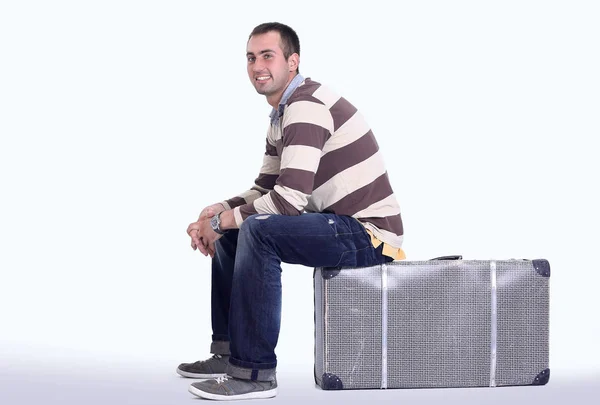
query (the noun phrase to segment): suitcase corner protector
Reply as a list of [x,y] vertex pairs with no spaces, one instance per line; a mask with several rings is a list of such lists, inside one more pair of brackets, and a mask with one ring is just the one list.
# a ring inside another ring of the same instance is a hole
[[340,390],[344,389],[342,380],[336,375],[331,373],[324,373],[321,379],[321,386],[323,390]]
[[339,267],[324,267],[320,268],[321,272],[321,276],[324,280],[328,280],[333,278],[339,274],[341,270],[342,266],[337,266]]
[[550,265],[547,259],[536,259],[531,262],[532,263],[536,272],[540,275],[544,277],[550,277]]
[[547,368],[546,369],[539,373],[534,379],[532,383],[532,385],[544,385],[548,383],[550,376],[550,370],[551,369]]

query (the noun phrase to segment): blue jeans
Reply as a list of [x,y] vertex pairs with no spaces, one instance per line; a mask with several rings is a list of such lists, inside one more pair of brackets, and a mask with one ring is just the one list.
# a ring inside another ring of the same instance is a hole
[[362,224],[354,218],[323,213],[306,214],[298,216],[270,215],[255,215],[246,219],[240,229],[227,232],[215,245],[215,256],[212,262],[212,311],[213,343],[211,352],[221,354],[231,354],[229,367],[227,373],[239,378],[265,381],[274,379],[277,362],[275,352],[280,329],[282,293],[281,282],[281,262],[312,267],[326,267],[347,266],[360,267],[376,265],[393,260],[381,254],[382,246],[374,250],[370,238]]

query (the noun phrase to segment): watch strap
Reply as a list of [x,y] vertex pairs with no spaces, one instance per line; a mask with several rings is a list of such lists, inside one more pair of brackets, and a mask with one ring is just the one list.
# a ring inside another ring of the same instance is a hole
[[213,230],[217,233],[221,235],[224,235],[226,232],[226,230],[222,230],[221,227],[221,221],[220,216],[222,212],[219,212],[219,213],[215,215],[216,219],[216,224],[217,225],[213,226]]

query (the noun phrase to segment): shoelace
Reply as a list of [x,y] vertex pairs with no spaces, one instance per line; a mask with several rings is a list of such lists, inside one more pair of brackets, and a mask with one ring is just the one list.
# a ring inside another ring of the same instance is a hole
[[216,382],[220,384],[221,384],[229,379],[230,378],[226,375],[219,377],[216,378]]

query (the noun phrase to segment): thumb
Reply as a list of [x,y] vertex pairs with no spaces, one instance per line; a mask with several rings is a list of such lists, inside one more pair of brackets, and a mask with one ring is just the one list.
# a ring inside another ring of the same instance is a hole
[[216,213],[214,209],[210,207],[208,209],[207,207],[206,215],[207,219],[209,217],[213,217]]

